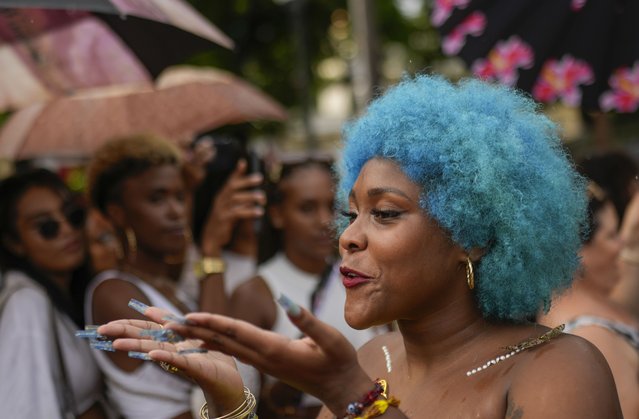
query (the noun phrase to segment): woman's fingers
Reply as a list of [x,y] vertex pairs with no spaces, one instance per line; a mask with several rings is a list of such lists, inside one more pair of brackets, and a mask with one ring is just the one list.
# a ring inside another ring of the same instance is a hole
[[124,319],[122,320],[117,320],[101,326],[97,329],[98,333],[105,336],[119,338],[137,338],[150,339],[150,336],[141,337],[139,333],[143,330],[154,330],[161,329],[161,325],[157,323],[145,320],[129,319]]
[[290,319],[302,333],[307,336],[326,353],[329,358],[338,359],[348,359],[352,357],[356,357],[356,351],[347,339],[335,328],[321,321],[313,316],[307,309],[299,308],[299,314],[293,315],[288,314]]
[[145,316],[154,321],[160,324],[164,324],[170,321],[166,318],[175,317],[173,313],[167,310],[152,306],[149,306],[144,313]]
[[266,201],[265,195],[263,191],[251,191],[243,190],[235,192],[231,197],[229,204],[233,207],[239,206],[250,205],[265,205]]
[[177,348],[174,344],[166,342],[161,342],[152,340],[136,338],[118,338],[113,343],[113,348],[122,351],[130,351],[147,353],[154,350],[161,350],[169,352],[177,352]]
[[[214,317],[220,317],[220,324],[216,323],[215,319],[211,319],[211,323],[205,323],[204,318],[197,319],[202,323],[186,326],[172,323],[169,327],[179,334],[190,339],[198,339],[204,342],[205,347],[232,355],[243,361],[253,364],[261,358],[256,356],[265,345],[262,334],[267,332],[246,323],[252,329],[247,333],[237,331],[243,327],[238,328],[233,322],[241,322],[229,318],[202,313],[204,317],[213,316]],[[231,321],[227,325],[226,321],[227,319]],[[189,321],[196,322],[189,317]],[[250,339],[243,339],[246,335]]]

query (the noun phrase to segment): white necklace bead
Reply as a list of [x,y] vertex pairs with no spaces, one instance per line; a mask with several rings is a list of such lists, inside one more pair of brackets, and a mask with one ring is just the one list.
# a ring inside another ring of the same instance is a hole
[[488,361],[483,365],[479,367],[473,369],[466,372],[466,375],[469,376],[473,375],[488,368],[489,367],[507,359],[521,352],[521,349],[517,349],[503,355],[498,356],[495,358]]

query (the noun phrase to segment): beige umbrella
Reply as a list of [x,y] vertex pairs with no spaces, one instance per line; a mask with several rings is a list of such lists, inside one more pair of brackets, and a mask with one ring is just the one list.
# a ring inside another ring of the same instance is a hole
[[91,90],[77,95],[56,99],[46,103],[33,105],[13,114],[0,131],[0,158],[23,159],[42,156],[86,156],[110,138],[141,132],[155,133],[178,141],[188,140],[198,133],[225,125],[260,120],[283,121],[287,114],[278,103],[243,80],[229,73],[210,68],[174,67],[167,70],[159,77],[155,88],[140,86],[122,86]]

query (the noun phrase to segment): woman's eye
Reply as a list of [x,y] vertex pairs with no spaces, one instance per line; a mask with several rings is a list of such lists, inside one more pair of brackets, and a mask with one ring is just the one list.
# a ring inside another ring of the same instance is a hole
[[351,211],[340,211],[340,215],[345,218],[348,219],[350,225],[353,221],[354,221],[357,216],[357,215],[355,212]]
[[371,214],[376,218],[383,221],[394,219],[400,216],[402,212],[395,210],[383,210],[373,209],[372,211],[371,209]]

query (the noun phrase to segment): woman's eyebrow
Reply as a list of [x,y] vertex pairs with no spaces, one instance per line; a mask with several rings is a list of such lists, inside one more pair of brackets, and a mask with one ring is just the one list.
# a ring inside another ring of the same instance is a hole
[[409,200],[409,201],[413,201],[412,200],[406,193],[399,189],[391,187],[379,187],[377,188],[373,188],[369,189],[367,193],[369,197],[372,197],[390,193],[391,194],[395,194],[403,197]]

